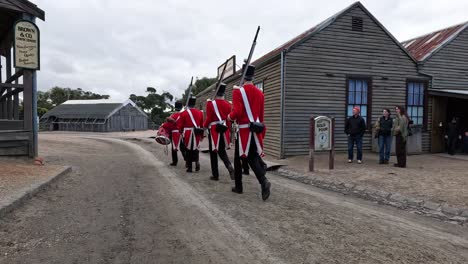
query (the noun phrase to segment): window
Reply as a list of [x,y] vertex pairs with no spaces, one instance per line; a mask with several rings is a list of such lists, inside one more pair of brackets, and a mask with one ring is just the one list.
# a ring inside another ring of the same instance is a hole
[[424,96],[425,92],[424,82],[408,82],[407,87],[407,112],[408,116],[414,123],[414,125],[423,125],[424,121],[424,104],[425,100]]
[[254,84],[255,86],[263,92],[264,92],[264,85],[263,81],[259,82],[258,82]]
[[361,17],[352,17],[352,31],[358,31],[362,32],[363,30],[363,18]]
[[348,85],[347,108],[347,115],[348,117],[352,116],[352,109],[355,107],[359,107],[361,111],[361,115],[368,124],[369,112],[369,89],[370,79],[348,79]]

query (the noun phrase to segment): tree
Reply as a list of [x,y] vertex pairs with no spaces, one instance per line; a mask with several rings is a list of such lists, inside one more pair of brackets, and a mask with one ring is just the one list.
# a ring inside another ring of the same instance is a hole
[[51,100],[51,103],[55,106],[59,105],[68,100],[80,100],[101,99],[108,99],[111,97],[108,95],[104,95],[98,94],[91,92],[82,90],[81,88],[74,89],[68,88],[54,87],[48,91],[50,100]]
[[[192,95],[196,95],[204,90],[213,84],[217,81],[217,78],[212,78],[204,77],[200,79],[198,79],[196,80],[192,89]],[[183,102],[186,102],[189,88],[187,88],[184,92],[182,99]]]
[[165,119],[169,116],[171,111],[173,111],[173,108],[170,102],[174,100],[173,95],[168,92],[163,92],[160,94],[158,94],[156,89],[152,87],[147,87],[147,96],[138,96],[132,93],[129,98],[139,107],[146,112],[149,113],[150,118],[154,123],[159,124],[163,123]]
[[101,99],[108,99],[111,97],[108,95],[102,95],[87,91],[85,91],[80,88],[74,89],[68,88],[64,88],[56,86],[47,91],[38,91],[37,96],[38,116],[41,116],[54,107],[63,103],[68,100],[78,100]]

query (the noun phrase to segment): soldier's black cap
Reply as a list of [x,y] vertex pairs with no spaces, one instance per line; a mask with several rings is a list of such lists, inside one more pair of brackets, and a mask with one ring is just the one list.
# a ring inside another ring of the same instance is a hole
[[[246,74],[244,79],[247,81],[252,81],[254,77],[255,71],[255,66],[253,65],[248,65]],[[244,72],[246,65],[247,64],[243,64],[242,69],[242,73]]]
[[225,95],[226,85],[225,83],[221,83],[216,95],[217,96],[223,96]]
[[182,102],[178,101],[176,101],[175,104],[175,109],[176,111],[180,111],[181,110],[183,106]]
[[197,97],[194,96],[190,97],[188,103],[188,107],[195,107],[196,102],[196,98]]

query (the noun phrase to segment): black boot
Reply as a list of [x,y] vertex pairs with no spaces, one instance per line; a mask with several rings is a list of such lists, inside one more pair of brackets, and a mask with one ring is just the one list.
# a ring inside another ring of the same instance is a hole
[[240,188],[232,187],[232,192],[240,194],[244,193],[243,192],[242,188]]
[[214,176],[212,176],[211,175],[210,180],[215,181],[219,181],[219,178]]
[[177,163],[171,162],[173,163],[168,164],[171,166],[177,166]]
[[196,162],[195,172],[196,170],[197,172],[200,171],[200,163],[198,162]]
[[263,201],[267,200],[269,198],[270,194],[270,189],[271,185],[267,180],[264,185],[262,187],[262,197]]

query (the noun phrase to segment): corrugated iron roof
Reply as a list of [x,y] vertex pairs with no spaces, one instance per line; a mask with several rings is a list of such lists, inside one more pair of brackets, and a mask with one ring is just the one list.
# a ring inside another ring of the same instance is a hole
[[48,118],[53,116],[58,118],[73,119],[85,119],[90,118],[105,119],[115,110],[122,106],[121,102],[112,104],[106,103],[108,104],[62,104],[52,109],[45,114],[42,118]]
[[120,102],[113,100],[105,99],[99,100],[69,100],[60,105],[57,106],[46,113],[42,118],[45,119],[54,116],[58,118],[75,119],[84,119],[91,118],[102,119],[106,119],[122,108],[130,104],[143,114],[146,115],[134,102],[129,99],[122,102],[121,100]]
[[412,55],[415,59],[419,61],[423,61],[427,59],[458,36],[462,31],[468,27],[468,21],[463,23],[440,30],[415,38],[402,42],[402,44]]

